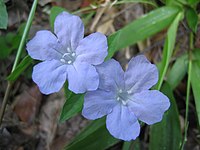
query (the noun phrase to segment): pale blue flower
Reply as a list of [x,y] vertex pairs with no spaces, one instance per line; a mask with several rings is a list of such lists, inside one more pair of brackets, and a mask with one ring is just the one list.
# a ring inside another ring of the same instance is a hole
[[106,122],[106,126],[109,132],[115,137],[122,140],[129,141],[138,137],[140,132],[140,125],[138,119],[150,125],[154,123],[158,122],[162,120],[163,113],[169,108],[170,104],[169,99],[163,94],[157,90],[149,90],[152,86],[156,84],[158,80],[158,72],[156,66],[152,64],[147,60],[145,56],[140,55],[136,57],[131,59],[128,65],[128,69],[124,72],[118,62],[112,59],[96,67],[99,74],[100,80],[99,88],[95,91],[87,92],[85,96],[84,103],[84,107],[82,113],[83,116],[87,118],[92,120],[100,118],[107,115]]
[[69,84],[69,89],[75,93],[83,93],[86,91],[97,90],[99,83],[99,77],[97,71],[93,65],[98,65],[102,63],[107,55],[107,40],[106,36],[100,33],[94,33],[84,38],[84,26],[82,21],[78,16],[72,15],[66,12],[63,12],[56,17],[54,25],[54,34],[46,30],[38,31],[33,39],[27,43],[26,48],[30,56],[34,59],[43,61],[34,67],[32,76],[33,80],[39,87],[41,92],[45,94],[48,94],[59,91],[62,87],[67,79]]

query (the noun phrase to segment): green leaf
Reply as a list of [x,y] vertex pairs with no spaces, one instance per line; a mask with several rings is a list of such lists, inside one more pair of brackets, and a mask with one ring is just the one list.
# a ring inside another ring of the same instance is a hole
[[132,143],[133,142],[124,142],[123,145],[122,150],[130,150]]
[[83,95],[79,94],[71,94],[69,98],[67,98],[65,103],[63,107],[61,112],[60,119],[61,122],[65,121],[69,119],[75,115],[79,112],[81,111],[83,105],[83,101],[84,95],[82,94]]
[[56,16],[60,13],[64,11],[68,11],[67,10],[61,7],[55,6],[51,8],[50,15],[50,19],[49,17],[50,21],[50,25],[52,30],[54,30],[54,23]]
[[180,11],[179,8],[175,7],[164,7],[157,9],[145,15],[129,24],[115,33],[108,37],[108,41],[109,49],[108,51],[109,53],[107,57],[107,58],[111,58],[117,50],[121,49],[134,44],[147,38],[159,32],[169,26],[175,18],[179,12]]
[[4,0],[0,0],[0,29],[7,29],[8,20],[8,16],[6,8],[6,6],[3,1]]
[[199,3],[200,1],[200,0],[187,0],[189,5],[193,6]]
[[21,40],[24,29],[25,25],[24,27],[25,24],[21,24],[17,32],[18,33],[14,33],[10,32],[3,36],[0,36],[0,43],[1,47],[0,52],[0,59],[4,59],[8,57],[12,51],[13,52],[15,49],[16,51],[19,46],[20,40]]
[[107,130],[105,124],[105,120],[104,118],[93,122],[87,127],[86,128],[82,133],[75,138],[74,142],[73,142],[66,147],[64,148],[67,150],[77,150],[81,148],[81,150],[103,150],[115,144],[120,141],[117,139],[113,138]]
[[166,5],[169,6],[176,6],[184,8],[182,7],[188,3],[184,0],[166,0]]
[[179,117],[179,115],[175,99],[173,95],[173,93],[170,86],[166,83],[165,83],[162,88],[161,90],[163,93],[169,97],[171,104],[170,109],[165,113],[162,121],[156,124],[151,126],[150,135],[150,150],[178,150],[180,147],[182,137],[181,132]]
[[7,78],[7,80],[11,81],[15,81],[24,71],[28,66],[29,68],[29,65],[31,65],[33,61],[31,57],[30,56],[26,56],[20,63],[16,68]]
[[4,59],[8,57],[8,56],[11,52],[12,50],[9,46],[7,42],[5,37],[1,36],[0,37],[0,43],[1,47],[0,52],[0,59]]
[[188,55],[186,54],[183,55],[177,58],[170,71],[167,77],[167,81],[170,85],[172,89],[172,90],[176,88],[178,84],[179,84],[186,74],[187,73],[188,59]]
[[124,142],[122,150],[140,150],[140,142],[138,138],[137,139],[131,142]]
[[192,65],[191,80],[192,89],[194,96],[195,103],[196,107],[196,109],[198,120],[199,126],[200,124],[200,91],[199,93],[200,89],[200,83],[199,85],[200,81],[200,62],[199,60],[197,61],[193,61]]
[[178,29],[179,22],[183,17],[183,15],[181,11],[180,13],[178,13],[176,17],[170,26],[168,30],[167,35],[164,46],[163,54],[162,59],[159,70],[159,80],[155,87],[155,89],[160,90],[162,84],[164,79],[164,77],[167,71],[171,57],[173,52],[176,39],[177,27]]
[[191,8],[188,8],[186,11],[186,17],[187,23],[190,29],[195,33],[196,33],[197,29],[198,19],[198,15],[195,9]]
[[85,127],[83,131],[80,132],[82,133],[80,133],[72,140],[70,144],[68,144],[68,146],[73,145],[78,142],[86,138],[86,137],[94,132],[100,128],[104,125],[105,125],[105,117],[101,118],[91,122],[88,126]]
[[193,52],[192,54],[193,60],[198,61],[200,61],[200,48],[197,48],[193,49],[192,53]]

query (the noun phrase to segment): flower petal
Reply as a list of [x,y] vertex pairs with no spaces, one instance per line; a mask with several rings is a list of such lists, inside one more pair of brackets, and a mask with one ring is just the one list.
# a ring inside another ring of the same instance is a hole
[[126,88],[129,92],[134,93],[135,93],[139,92],[143,90],[147,90],[157,83],[158,79],[158,71],[155,65],[151,64],[146,58],[145,56],[141,55],[140,55],[133,58],[131,59],[128,65],[128,68],[125,73],[125,82]]
[[97,72],[94,66],[91,65],[86,63],[80,63],[74,62],[74,64],[73,65],[69,65],[68,70],[68,75],[69,89],[75,93],[83,93],[87,91],[92,91],[97,89],[99,84],[99,77]]
[[70,14],[66,12],[61,12],[56,18],[54,24],[54,31],[62,45],[66,48],[71,48],[69,49],[75,50],[77,47],[81,39],[83,39],[84,33],[84,27],[83,23],[80,18],[80,17],[73,15]]
[[82,112],[82,114],[85,118],[93,120],[96,119],[100,118],[110,113],[114,107],[115,106],[118,104],[116,100],[115,99],[115,93],[111,92],[107,92],[102,90],[95,90],[97,91],[87,92],[84,99],[84,104]]
[[100,33],[96,32],[96,33],[91,34],[80,41],[79,45],[76,50],[76,54],[78,55],[77,60],[82,62],[86,62],[95,65],[101,64],[104,60],[108,53],[107,50],[108,49],[107,40],[106,36]]
[[40,63],[35,66],[34,65],[32,77],[34,82],[39,86],[40,91],[44,94],[50,94],[56,92],[58,92],[62,87],[66,80],[67,76],[67,65],[62,65],[59,61],[55,60],[51,60],[53,61],[45,61]]
[[58,45],[56,36],[49,31],[45,30],[41,30],[43,31],[38,31],[32,40],[31,40],[27,43],[26,48],[28,52],[29,55],[34,59],[41,60],[45,60],[58,59],[62,56],[59,51],[58,51],[54,48]]
[[140,130],[140,126],[138,122],[136,116],[135,118],[134,114],[129,111],[128,108],[122,105],[118,105],[114,107],[113,111],[109,114],[107,116],[106,122],[106,126],[110,133],[112,135],[116,138],[126,141],[134,140],[139,136]]
[[120,88],[124,89],[124,72],[121,67],[119,63],[119,62],[115,61],[117,60],[112,59],[105,62],[100,65],[96,66],[97,71],[99,74],[100,81],[99,84],[99,88],[105,90],[109,91],[111,90],[115,91],[116,89]]
[[135,114],[138,119],[150,125],[160,121],[162,120],[162,117],[165,111],[169,108],[170,104],[168,97],[156,90],[148,90],[138,93],[132,95],[132,100],[128,101],[128,106],[133,113]]

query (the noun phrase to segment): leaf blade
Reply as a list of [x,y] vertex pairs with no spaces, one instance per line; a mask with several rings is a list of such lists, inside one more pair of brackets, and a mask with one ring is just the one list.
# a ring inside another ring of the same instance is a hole
[[[171,24],[171,23],[177,15],[179,11],[179,8],[175,7],[163,7],[150,12],[149,14],[145,15],[138,19],[134,21],[120,30],[108,37],[108,41],[109,47],[107,59],[112,57],[117,50],[121,49],[134,44],[151,36],[167,27],[167,26]],[[129,33],[134,33],[132,34]]]
[[188,60],[188,54],[183,54],[183,55],[177,58],[170,71],[167,77],[167,81],[170,85],[173,91],[174,88],[175,89],[182,79],[183,79],[187,72]]
[[26,56],[20,63],[16,68],[7,78],[7,80],[12,81],[16,81],[18,77],[22,74],[22,72],[26,69],[32,64],[33,60],[30,56]]
[[196,33],[197,29],[198,19],[198,15],[195,9],[191,8],[188,8],[186,12],[186,17],[187,23],[190,29],[195,33]]
[[166,40],[164,46],[163,55],[161,63],[159,67],[159,78],[158,82],[155,87],[155,89],[160,90],[161,87],[164,79],[164,77],[167,71],[169,64],[173,51],[175,44],[176,35],[179,23],[179,21],[183,18],[183,14],[181,12],[179,13],[178,13],[176,17],[170,26],[168,30]]
[[[81,150],[87,150],[91,149],[99,150],[103,150],[115,144],[120,141],[117,139],[113,138],[107,130],[105,124],[105,119],[103,118],[92,122],[89,126],[85,128],[83,132],[74,139],[73,142],[66,146],[65,149],[70,150],[76,150],[81,148]],[[100,139],[102,140],[99,140]]]
[[63,122],[69,119],[75,115],[79,112],[81,111],[83,104],[84,95],[82,94],[77,95],[75,94],[71,94],[69,98],[66,99],[66,102],[65,102],[60,115],[60,122]]
[[181,140],[182,138],[178,112],[178,109],[176,103],[171,87],[166,83],[165,83],[162,88],[161,91],[166,95],[169,97],[171,104],[170,109],[164,114],[163,119],[162,121],[158,123],[151,126],[150,135],[150,150],[161,150],[165,149],[176,150],[180,148]]
[[8,16],[6,8],[6,6],[3,1],[4,0],[0,0],[0,29],[7,29],[8,20]]
[[196,109],[198,120],[199,126],[200,124],[200,92],[199,94],[200,88],[200,83],[199,85],[200,81],[200,61],[193,61],[193,64],[191,74],[191,83],[192,89],[194,96],[195,103]]

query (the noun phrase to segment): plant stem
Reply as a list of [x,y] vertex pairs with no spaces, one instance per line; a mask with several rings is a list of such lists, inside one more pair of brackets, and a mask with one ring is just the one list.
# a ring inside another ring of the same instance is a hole
[[21,54],[26,40],[26,38],[29,32],[32,22],[32,21],[34,17],[35,12],[38,0],[34,0],[34,2],[31,9],[27,22],[27,23],[24,30],[22,37],[17,53],[16,57],[12,70],[12,72],[15,70],[20,59]]
[[4,97],[1,108],[0,113],[0,128],[1,126],[1,125],[3,117],[7,103],[8,98],[9,94],[12,84],[9,82],[8,83]]
[[192,49],[194,48],[193,44],[194,40],[193,42],[194,36],[192,32],[190,34],[190,46],[188,54],[188,61],[189,59],[188,63],[189,61],[188,66],[188,77],[187,84],[186,99],[186,109],[185,116],[185,120],[184,127],[185,125],[184,132],[184,138],[182,143],[181,148],[183,150],[185,144],[187,140],[187,132],[189,124],[188,119],[189,108],[189,104],[190,88],[191,77],[192,65]]
[[[29,32],[34,16],[36,8],[38,1],[39,0],[34,0],[31,10],[29,14],[29,15],[26,26],[25,27],[20,44],[18,48],[17,54],[14,62],[14,65],[13,65],[11,73],[15,70],[19,62],[23,48],[25,44],[26,38]],[[13,82],[8,81],[8,82],[5,94],[3,100],[0,112],[0,128],[1,126],[1,125],[4,114],[8,99],[9,95]]]

